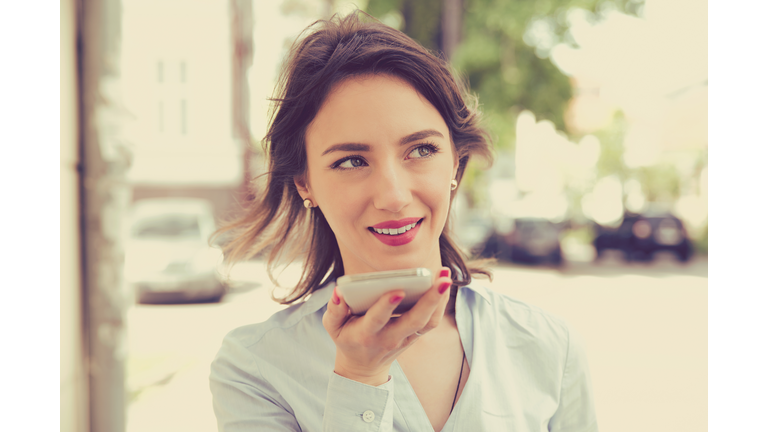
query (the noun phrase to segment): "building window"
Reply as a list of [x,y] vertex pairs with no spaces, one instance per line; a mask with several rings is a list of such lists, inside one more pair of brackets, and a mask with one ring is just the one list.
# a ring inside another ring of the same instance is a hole
[[187,105],[186,100],[182,99],[180,105],[180,111],[181,129],[181,133],[182,135],[186,135],[187,131]]
[[162,83],[164,79],[164,66],[162,61],[158,61],[157,66],[157,78],[159,83]]
[[181,83],[185,83],[186,81],[186,62],[182,61],[180,64],[180,81]]

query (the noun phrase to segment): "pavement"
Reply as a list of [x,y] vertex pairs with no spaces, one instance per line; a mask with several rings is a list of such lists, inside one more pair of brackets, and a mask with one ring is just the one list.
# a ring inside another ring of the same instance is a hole
[[[540,307],[567,320],[582,335],[589,360],[600,431],[642,432],[649,431],[707,431],[707,260],[701,257],[684,266],[665,256],[652,263],[625,263],[617,257],[610,256],[598,263],[574,260],[561,269],[500,264],[495,266],[493,282],[482,281],[492,289]],[[221,303],[177,305],[134,305],[128,312],[128,353],[126,384],[130,400],[127,409],[127,428],[129,432],[208,431],[217,430],[208,385],[209,366],[226,333],[239,326],[262,321],[283,307],[269,298],[273,286],[261,261],[249,261],[232,269],[233,287]],[[285,287],[298,278],[298,266],[290,266],[277,280]]]

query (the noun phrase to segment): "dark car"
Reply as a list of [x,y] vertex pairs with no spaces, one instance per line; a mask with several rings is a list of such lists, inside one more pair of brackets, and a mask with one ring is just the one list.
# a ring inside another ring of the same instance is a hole
[[669,213],[653,215],[626,213],[620,227],[613,229],[596,225],[596,235],[593,242],[597,259],[601,258],[606,250],[614,249],[622,252],[626,261],[645,261],[652,260],[656,252],[672,252],[680,262],[686,262],[691,258],[693,251],[692,244],[680,219]]
[[481,256],[505,259],[515,262],[534,264],[549,263],[560,266],[563,262],[563,256],[560,241],[561,226],[543,218],[519,218],[514,220],[511,232],[505,235],[494,231],[485,243]]

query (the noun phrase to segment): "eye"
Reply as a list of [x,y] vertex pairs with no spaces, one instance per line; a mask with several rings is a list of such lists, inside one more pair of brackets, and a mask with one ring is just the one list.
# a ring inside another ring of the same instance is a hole
[[427,158],[437,153],[438,149],[435,145],[431,144],[422,144],[412,150],[408,157],[414,159]]
[[354,156],[350,156],[341,159],[333,164],[330,168],[337,169],[352,169],[360,167],[365,165],[365,161],[362,158]]

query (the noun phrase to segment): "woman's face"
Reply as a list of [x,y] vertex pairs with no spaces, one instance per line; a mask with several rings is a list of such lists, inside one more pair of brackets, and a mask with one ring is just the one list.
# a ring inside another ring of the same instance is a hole
[[449,209],[451,180],[455,179],[457,164],[447,126],[438,111],[412,87],[403,81],[385,74],[349,79],[337,85],[327,98],[306,133],[308,170],[305,184],[298,178],[296,183],[302,198],[308,198],[321,209],[337,239],[346,274],[418,267],[426,267],[436,273],[441,266],[439,240]]

